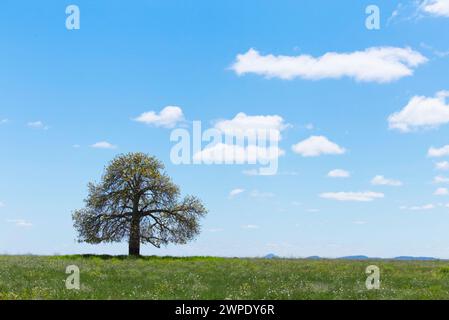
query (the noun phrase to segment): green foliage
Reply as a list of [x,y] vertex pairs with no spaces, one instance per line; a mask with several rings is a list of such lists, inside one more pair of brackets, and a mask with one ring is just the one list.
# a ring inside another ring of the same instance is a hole
[[[0,299],[258,299],[449,299],[449,284],[447,273],[449,262],[443,261],[356,261],[334,260],[297,260],[233,259],[200,257],[179,258],[163,257],[146,257],[136,258],[104,256],[71,256],[49,257],[25,256],[0,256]],[[73,263],[81,269],[81,291],[70,291],[65,288],[65,268]],[[372,264],[379,266],[381,273],[381,289],[369,291],[365,288],[366,267]]]
[[140,243],[149,243],[157,247],[171,243],[183,244],[192,239],[200,232],[199,218],[203,217],[207,212],[203,204],[197,197],[189,196],[181,199],[179,189],[164,172],[164,165],[154,157],[141,153],[131,153],[117,156],[106,168],[99,184],[90,183],[88,187],[89,193],[85,203],[85,208],[77,210],[73,213],[74,226],[78,232],[80,242],[85,242],[94,244],[102,242],[117,242],[128,239],[132,248],[138,254],[140,247]]

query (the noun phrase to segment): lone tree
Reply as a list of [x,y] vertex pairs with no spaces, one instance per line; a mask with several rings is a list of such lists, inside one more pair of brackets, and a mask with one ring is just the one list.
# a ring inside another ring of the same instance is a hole
[[184,244],[195,237],[200,232],[199,219],[208,212],[197,197],[190,196],[180,199],[180,190],[163,171],[165,166],[154,157],[141,153],[130,153],[117,156],[106,168],[100,183],[96,184],[92,183],[88,184],[89,192],[84,209],[76,210],[73,214],[74,225],[79,235],[79,241],[94,244],[105,242],[119,242],[127,238],[129,242],[129,255],[140,256],[140,244],[150,243],[158,248],[169,243]]

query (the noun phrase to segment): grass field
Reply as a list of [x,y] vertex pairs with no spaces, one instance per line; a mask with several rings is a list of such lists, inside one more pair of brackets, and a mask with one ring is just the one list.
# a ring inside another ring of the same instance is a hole
[[[372,261],[320,260],[283,260],[204,258],[163,258],[155,257],[135,258],[100,256],[60,256],[50,257],[28,256],[0,256],[0,299],[449,299],[449,262],[431,261]],[[367,290],[365,286],[365,267],[375,264],[381,269],[381,290]],[[65,270],[68,265],[77,265],[80,269],[81,287],[79,291],[65,289]]]

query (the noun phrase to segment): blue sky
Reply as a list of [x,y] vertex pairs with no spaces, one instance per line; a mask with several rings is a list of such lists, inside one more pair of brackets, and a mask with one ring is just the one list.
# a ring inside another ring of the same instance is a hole
[[[449,13],[447,0],[397,2],[387,1],[136,1],[128,5],[117,1],[35,2],[6,0],[0,12],[0,143],[0,252],[45,254],[64,253],[95,253],[126,254],[127,243],[95,246],[76,243],[71,218],[72,211],[83,206],[87,183],[99,179],[104,166],[118,153],[141,151],[156,155],[165,163],[167,172],[186,194],[195,194],[203,200],[209,210],[201,235],[191,244],[160,249],[144,246],[143,254],[257,256],[273,252],[279,255],[301,257],[316,255],[331,257],[356,254],[387,257],[402,255],[423,255],[449,258],[449,197],[448,193],[449,163],[449,101],[449,45],[445,35],[449,29]],[[280,147],[285,154],[279,158],[279,173],[271,176],[249,175],[254,165],[173,165],[170,159],[170,134],[174,128],[190,129],[192,121],[200,121],[205,129],[235,118],[242,113],[247,120],[269,121],[274,116],[282,120]],[[372,4],[380,8],[381,30],[367,30],[365,8]],[[67,30],[65,9],[72,3],[80,8],[80,30]],[[161,111],[168,106],[178,106],[183,116],[165,119]],[[135,120],[146,112],[154,112],[142,121]]]

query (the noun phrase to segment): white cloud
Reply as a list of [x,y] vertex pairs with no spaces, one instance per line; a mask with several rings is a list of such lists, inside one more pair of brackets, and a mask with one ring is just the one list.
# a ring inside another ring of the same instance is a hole
[[394,18],[398,16],[400,12],[399,9],[400,8],[398,8],[394,10],[391,15],[387,21],[387,24],[389,24]]
[[31,121],[33,122],[29,122],[28,121],[27,126],[34,129],[40,129],[47,130],[49,127],[45,125],[42,121]]
[[184,118],[182,108],[175,106],[167,106],[158,113],[151,111],[143,113],[141,115],[134,119],[135,121],[151,125],[158,127],[173,128],[179,122],[183,121]]
[[106,141],[100,141],[102,142],[98,142],[90,146],[93,148],[102,149],[116,149],[117,147],[117,146],[110,143]]
[[344,77],[349,77],[361,82],[377,82],[382,83],[391,82],[413,74],[415,68],[428,60],[420,53],[408,48],[386,47],[373,47],[364,50],[348,53],[342,53],[330,52],[318,57],[314,57],[309,55],[287,56],[261,55],[258,51],[251,49],[246,53],[237,55],[236,62],[230,67],[239,75],[252,73],[270,78],[275,77],[286,80],[290,80],[299,77],[305,79],[315,80],[324,79],[338,79]]
[[18,227],[32,227],[32,223],[27,221],[23,219],[10,219],[6,222],[13,223]]
[[2,202],[0,202],[0,208],[5,207],[5,204]]
[[435,164],[435,168],[438,170],[446,171],[449,170],[449,162],[447,161],[442,161],[444,162],[439,162]]
[[222,143],[218,143],[211,147],[207,147],[194,155],[194,161],[202,161],[208,163],[256,163],[257,161],[262,162],[274,160],[286,153],[286,152],[276,146],[265,147],[261,147],[253,145],[249,145],[245,147],[237,145],[230,145]]
[[[225,141],[208,146],[204,149],[196,153],[193,157],[195,161],[201,161],[211,163],[220,163],[254,164],[276,160],[286,152],[278,147],[278,143],[281,139],[281,132],[288,127],[283,118],[277,115],[260,115],[250,116],[240,112],[233,119],[227,120],[221,120],[215,123],[214,128],[227,137]],[[259,175],[256,170],[246,170],[243,174],[252,175]]]
[[443,58],[449,55],[449,51],[442,51],[434,48],[434,47],[422,42],[421,41],[420,46],[423,48],[430,51],[436,56],[440,58]]
[[420,19],[426,16],[443,17],[449,17],[449,0],[414,0],[412,1],[407,1],[403,3],[399,3],[396,9],[393,14],[387,22],[388,25],[393,19],[400,18],[400,21],[415,21]]
[[335,170],[331,170],[327,175],[328,177],[333,178],[346,178],[350,177],[350,173],[348,171],[340,169],[333,169]]
[[252,230],[261,228],[257,225],[253,225],[249,224],[250,225],[246,225],[240,226],[244,229],[247,229]]
[[434,179],[434,183],[449,183],[449,177],[437,176]]
[[403,184],[401,181],[392,179],[388,179],[381,175],[377,175],[371,180],[371,184],[374,185],[396,186],[402,186]]
[[440,91],[434,97],[414,96],[402,110],[389,116],[388,119],[390,129],[396,129],[403,132],[409,132],[415,129],[424,128],[436,128],[444,124],[449,123],[449,104],[446,104],[446,98],[449,97],[449,91]]
[[238,195],[243,193],[244,192],[246,191],[244,189],[236,188],[238,189],[233,189],[229,194],[229,198],[232,198]]
[[372,201],[376,199],[384,198],[384,194],[375,192],[368,191],[366,192],[331,192],[319,194],[321,198],[334,200],[341,201],[352,201],[367,202]]
[[353,224],[360,225],[364,225],[368,223],[365,221],[353,221]]
[[449,154],[449,145],[445,145],[444,147],[438,148],[431,147],[428,151],[428,157],[439,157],[448,156]]
[[436,208],[437,207],[433,204],[425,204],[427,205],[415,206],[408,207],[406,206],[401,206],[400,209],[403,210],[419,211],[432,210]]
[[310,130],[312,130],[316,127],[311,123],[309,123],[305,125],[305,129]]
[[8,123],[10,121],[7,119],[1,119],[0,121],[0,125]]
[[[223,132],[223,133],[238,136],[239,134],[245,136],[245,133],[252,132],[256,133],[259,132],[267,132],[267,138],[267,139],[272,140],[279,141],[281,137],[280,133],[289,126],[284,122],[284,120],[281,116],[275,115],[262,115],[250,116],[240,111],[233,119],[229,120],[220,120],[215,124],[215,128]],[[272,136],[268,134],[271,130]]]
[[292,146],[292,150],[296,153],[301,155],[304,157],[314,157],[327,154],[343,154],[347,151],[345,149],[327,139],[325,136],[312,136],[307,139],[300,142]]
[[445,196],[449,195],[449,190],[446,188],[438,188],[434,193],[434,195],[439,196]]
[[449,0],[424,0],[420,7],[421,10],[426,13],[436,16],[449,17]]
[[409,21],[415,19],[416,19],[420,16],[419,13],[419,5],[421,4],[418,2],[423,0],[412,0],[414,1],[410,1],[403,3],[399,2],[392,14],[387,21],[387,26],[394,21],[400,22]]

